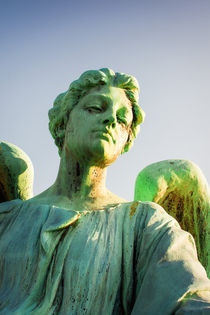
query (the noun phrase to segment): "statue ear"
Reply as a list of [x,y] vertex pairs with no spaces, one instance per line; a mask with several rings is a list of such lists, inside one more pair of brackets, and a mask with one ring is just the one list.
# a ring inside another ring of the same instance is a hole
[[58,147],[59,154],[61,157],[61,154],[63,147],[65,139],[66,128],[65,127],[63,123],[58,126],[57,127],[55,134],[54,140],[57,147]]
[[129,148],[129,144],[127,143],[126,143],[121,153],[122,154],[128,152]]

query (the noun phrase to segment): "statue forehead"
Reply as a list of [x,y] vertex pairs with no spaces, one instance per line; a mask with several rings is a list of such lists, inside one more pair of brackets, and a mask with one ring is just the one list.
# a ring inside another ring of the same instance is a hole
[[131,105],[131,103],[127,96],[123,88],[113,86],[103,85],[105,86],[97,85],[99,86],[94,87],[89,90],[87,94],[86,94],[81,98],[80,102],[84,103],[89,100],[94,99],[100,99],[109,101],[110,100],[120,101],[126,105],[132,106]]

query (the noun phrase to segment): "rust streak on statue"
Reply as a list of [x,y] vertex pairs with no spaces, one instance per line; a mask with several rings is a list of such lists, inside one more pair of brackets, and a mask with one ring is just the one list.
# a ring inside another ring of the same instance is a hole
[[133,202],[130,207],[130,217],[132,217],[134,215],[139,204],[139,201],[135,201],[137,202]]

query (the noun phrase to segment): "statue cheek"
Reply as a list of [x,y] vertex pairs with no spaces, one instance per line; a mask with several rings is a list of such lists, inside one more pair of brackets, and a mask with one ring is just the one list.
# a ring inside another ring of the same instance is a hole
[[128,140],[129,136],[129,134],[126,128],[123,128],[121,125],[120,128],[118,132],[116,137],[118,140],[121,146],[124,146]]

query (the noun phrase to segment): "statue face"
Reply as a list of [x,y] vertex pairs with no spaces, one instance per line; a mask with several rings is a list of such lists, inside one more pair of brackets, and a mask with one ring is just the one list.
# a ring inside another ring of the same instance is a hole
[[96,87],[90,90],[90,92],[80,100],[78,104],[71,110],[69,121],[67,125],[64,147],[66,153],[70,152],[76,159],[86,161],[91,163],[94,165],[104,165],[106,166],[114,162],[121,153],[127,141],[133,117],[131,103],[128,99],[123,89],[115,87],[102,86],[104,87]]

